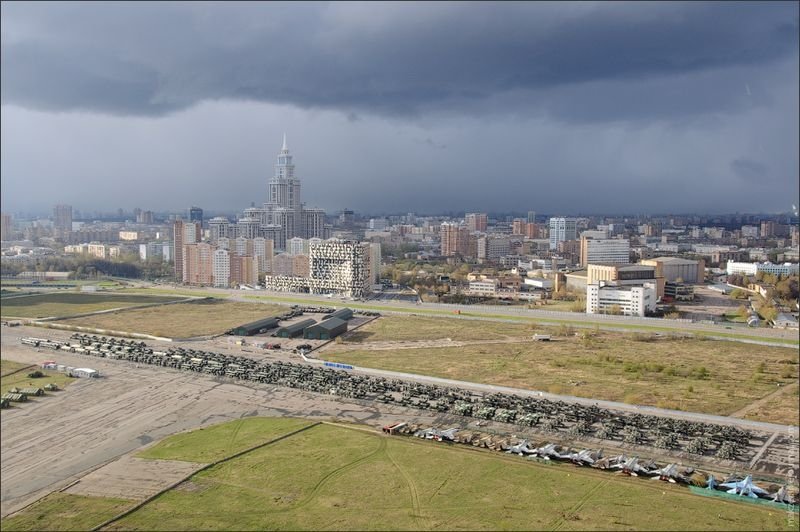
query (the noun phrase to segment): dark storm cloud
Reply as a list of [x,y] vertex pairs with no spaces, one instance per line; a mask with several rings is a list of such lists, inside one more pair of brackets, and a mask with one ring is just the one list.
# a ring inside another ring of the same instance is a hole
[[103,206],[155,209],[185,208],[190,204],[232,212],[266,199],[266,185],[285,130],[303,185],[302,199],[331,213],[348,206],[362,212],[527,211],[545,213],[785,210],[799,193],[798,6],[797,2],[638,3],[515,2],[499,3],[324,3],[2,2],[2,127],[1,142],[2,208],[45,208],[61,202],[92,211]]
[[[116,114],[160,115],[189,107],[205,100],[234,99],[338,109],[357,119],[359,113],[415,117],[427,112],[545,114],[571,121],[607,120],[610,115],[627,120],[740,108],[744,91],[719,90],[732,84],[743,88],[747,71],[798,53],[798,4],[794,3],[424,3],[375,4],[365,3],[178,3],[2,3],[2,102],[47,110],[88,110]],[[728,69],[720,78],[704,73]]]

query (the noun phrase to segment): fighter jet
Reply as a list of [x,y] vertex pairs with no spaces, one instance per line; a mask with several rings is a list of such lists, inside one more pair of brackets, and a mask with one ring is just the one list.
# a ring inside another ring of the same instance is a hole
[[621,469],[621,473],[633,476],[637,476],[640,474],[651,474],[649,467],[640,465],[638,462],[638,457],[634,457],[623,462],[617,463],[611,466],[612,469]]
[[615,465],[626,461],[627,457],[623,454],[615,457],[608,457],[597,460],[595,466],[600,469],[608,469]]
[[438,441],[455,441],[455,435],[459,429],[454,427],[443,431],[435,431],[433,438]]
[[432,428],[430,428],[426,429],[419,430],[413,434],[417,437],[424,439],[433,439],[436,429]]
[[602,450],[597,451],[597,452],[587,449],[579,452],[572,452],[560,455],[560,458],[569,460],[578,465],[593,465],[598,459],[602,458]]
[[656,475],[652,478],[673,483],[681,482],[688,483],[688,479],[679,473],[677,464],[673,463],[658,469],[649,472],[649,474]]
[[557,446],[554,444],[549,444],[542,447],[536,448],[533,452],[536,456],[544,458],[545,460],[549,460],[552,458],[560,458],[560,455],[556,449]]
[[535,453],[535,449],[530,449],[528,440],[523,440],[516,445],[511,446],[505,453],[512,454],[517,454],[521,456]]
[[788,485],[783,485],[775,494],[772,499],[775,502],[788,504],[792,504],[793,502],[788,493]]
[[752,475],[747,475],[743,480],[736,482],[727,482],[720,485],[723,488],[729,488],[727,493],[732,494],[736,494],[742,496],[748,496],[752,498],[758,498],[759,495],[763,496],[767,496],[769,495],[767,491],[753,484],[752,479]]

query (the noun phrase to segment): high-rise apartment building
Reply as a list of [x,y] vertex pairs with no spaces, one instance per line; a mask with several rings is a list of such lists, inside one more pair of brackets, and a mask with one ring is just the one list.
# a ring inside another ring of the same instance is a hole
[[577,220],[573,218],[557,217],[549,219],[550,249],[552,250],[556,250],[559,242],[569,240],[577,240]]
[[154,224],[154,216],[153,212],[148,210],[144,211],[140,210],[136,215],[136,223],[143,224]]
[[381,261],[382,257],[381,252],[381,244],[373,242],[369,247],[369,262],[368,266],[369,272],[369,282],[374,285],[380,283],[381,265]]
[[256,258],[251,256],[244,256],[230,255],[230,271],[229,284],[234,285],[248,284],[252,286],[258,283],[258,263]]
[[271,266],[274,253],[274,248],[273,241],[261,237],[253,239],[253,253],[257,261],[258,271],[259,274],[266,273],[271,271]]
[[534,239],[539,237],[538,227],[535,223],[529,222],[524,219],[518,218],[520,219],[515,219],[512,223],[512,234],[517,235],[522,235],[526,238],[530,239]]
[[189,210],[189,221],[191,222],[198,223],[201,228],[203,224],[203,209],[198,207],[192,206]]
[[527,222],[531,224],[535,224],[536,222],[536,215],[535,211],[528,211],[527,216]]
[[762,220],[760,224],[760,236],[763,238],[770,238],[775,236],[776,226],[775,222],[767,220]]
[[180,283],[184,277],[184,246],[188,244],[194,244],[199,242],[201,238],[200,226],[196,223],[188,222],[184,222],[181,220],[176,220],[173,225],[173,237],[174,247],[173,249],[175,278]]
[[299,255],[304,254],[305,250],[306,242],[303,238],[296,237],[287,241],[286,252],[291,255]]
[[486,213],[468,213],[465,217],[465,224],[468,230],[472,232],[486,232],[487,228],[488,217]]
[[0,240],[4,241],[9,240],[12,232],[13,226],[13,222],[11,214],[2,213],[0,216]]
[[215,249],[211,244],[199,242],[200,243],[183,244],[183,251],[182,263],[183,271],[183,283],[186,284],[202,286],[210,286],[214,284],[214,258]]
[[458,255],[465,256],[469,256],[470,239],[470,230],[466,227],[455,223],[445,222],[441,224],[440,232],[441,242],[441,251],[443,256],[453,256]]
[[227,288],[230,284],[231,254],[225,249],[218,249],[213,252],[213,286],[221,288]]
[[72,206],[59,204],[54,207],[54,227],[57,232],[70,232],[72,229]]
[[230,221],[224,217],[214,217],[208,221],[210,240],[215,243],[220,238],[228,238],[230,235]]

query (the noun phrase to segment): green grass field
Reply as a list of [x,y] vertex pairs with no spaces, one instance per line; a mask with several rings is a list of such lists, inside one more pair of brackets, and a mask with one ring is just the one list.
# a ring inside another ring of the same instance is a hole
[[3,359],[0,359],[0,377],[5,376],[22,368],[29,366],[29,364],[22,363]]
[[[357,330],[353,344],[347,341],[333,345],[318,354],[319,358],[361,366],[427,375],[629,403],[725,415],[732,413],[776,390],[777,384],[787,384],[797,380],[800,358],[796,350],[711,340],[668,337],[648,342],[649,335],[578,329],[579,336],[556,337],[550,342],[521,342],[464,346],[379,350],[368,350],[369,342],[402,339],[459,339],[464,327],[471,338],[496,339],[499,334],[517,337],[534,332],[554,332],[543,327],[532,332],[527,326],[481,321],[444,320],[424,317],[382,317]],[[796,424],[800,412],[796,401],[785,403],[784,408],[760,412],[759,420]]]
[[0,306],[0,314],[4,317],[33,318],[60,317],[124,307],[172,301],[180,298],[173,297],[159,297],[137,294],[97,294],[70,292],[60,292],[25,296],[21,297],[4,297]]
[[308,420],[289,418],[254,418],[234,421],[171,436],[137,455],[142,458],[210,463],[282,435],[311,424]]
[[83,496],[58,492],[54,492],[17,515],[3,520],[0,524],[0,528],[4,531],[28,530],[33,531],[59,531],[90,530],[95,526],[113,517],[132,505],[132,501],[112,498]]
[[172,338],[184,338],[222,333],[236,326],[279,314],[284,314],[289,308],[285,306],[236,302],[217,299],[193,301],[160,307],[126,310],[117,312],[65,320],[60,323],[78,326],[147,334]]
[[455,319],[445,319],[433,317],[411,316],[385,316],[359,328],[348,336],[345,342],[350,343],[416,340],[433,340],[450,338],[454,340],[491,340],[502,339],[510,337],[515,338],[530,336],[536,332],[544,332],[546,328],[542,327],[533,328],[529,323],[516,323]]
[[[114,530],[550,530],[554,529],[725,530],[789,530],[786,514],[751,505],[695,496],[680,486],[561,465],[543,465],[500,454],[380,434],[340,426],[320,425],[191,476],[190,480],[108,527]],[[263,420],[245,419],[240,430]],[[199,434],[198,445],[209,437]]]
[[[23,368],[29,365],[11,361],[1,360],[0,366],[0,394],[5,394],[11,387],[24,388],[29,387],[44,388],[45,385],[51,383],[56,384],[61,390],[76,379],[56,371],[43,370],[38,367],[34,367],[11,374],[14,370]],[[38,370],[46,376],[38,378],[29,378],[28,374]],[[29,397],[28,401],[40,399],[36,397]],[[59,392],[44,392],[50,395],[60,393]],[[44,361],[46,358],[47,353],[42,353]],[[23,403],[11,403],[14,404],[25,404]]]

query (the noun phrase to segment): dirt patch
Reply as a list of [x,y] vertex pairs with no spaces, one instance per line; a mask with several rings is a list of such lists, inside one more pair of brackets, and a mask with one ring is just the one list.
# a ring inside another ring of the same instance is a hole
[[168,460],[149,460],[128,456],[124,456],[119,459],[108,464],[90,473],[64,492],[72,494],[90,496],[99,496],[143,500],[148,497],[184,478],[201,468],[205,464]]
[[187,480],[174,488],[174,490],[178,491],[195,493],[199,493],[207,490],[209,486],[196,483],[190,480]]

